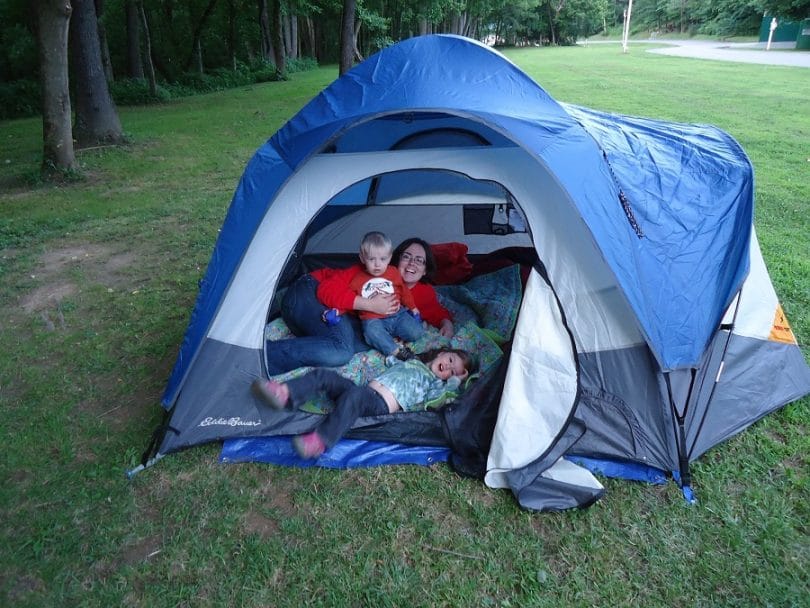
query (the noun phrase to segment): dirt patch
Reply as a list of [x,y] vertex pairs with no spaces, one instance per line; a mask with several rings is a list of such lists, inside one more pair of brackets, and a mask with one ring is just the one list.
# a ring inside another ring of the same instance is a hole
[[96,244],[89,244],[87,245],[77,245],[65,247],[44,253],[40,259],[40,264],[39,273],[50,276],[60,272],[65,268],[85,262],[96,261],[101,258],[107,258],[110,254],[109,248]]
[[255,534],[263,539],[267,539],[276,535],[279,530],[279,525],[277,521],[259,512],[251,510],[246,514],[244,527],[248,534]]
[[138,540],[132,544],[123,547],[119,555],[119,565],[124,565],[131,566],[156,556],[161,552],[163,543],[160,535],[155,534]]
[[262,498],[267,506],[283,515],[291,516],[297,514],[291,495],[289,488],[270,479],[260,492]]
[[[45,309],[58,308],[59,303],[65,298],[75,294],[78,290],[75,284],[67,282],[48,284],[35,289],[22,298],[21,304],[26,313],[30,314],[39,311],[44,311]],[[47,315],[49,319],[51,315]]]
[[[134,252],[113,252],[110,247],[98,244],[70,245],[46,252],[41,256],[37,265],[31,272],[31,278],[43,284],[21,297],[20,303],[25,312],[29,314],[46,310],[43,320],[50,330],[58,326],[58,319],[53,318],[58,315],[60,301],[77,293],[79,288],[75,281],[64,275],[74,269],[80,269],[91,283],[101,284],[109,288],[130,283],[130,278],[125,275],[125,270],[134,266],[138,260]],[[57,308],[57,315],[51,314],[47,310]]]

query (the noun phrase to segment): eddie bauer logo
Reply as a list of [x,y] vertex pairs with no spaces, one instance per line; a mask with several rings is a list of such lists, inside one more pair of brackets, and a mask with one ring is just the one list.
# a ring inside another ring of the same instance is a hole
[[242,420],[240,416],[227,418],[221,417],[217,418],[213,417],[206,417],[200,422],[199,426],[203,427],[212,426],[228,426],[232,427],[243,426],[259,426],[261,423],[257,421]]

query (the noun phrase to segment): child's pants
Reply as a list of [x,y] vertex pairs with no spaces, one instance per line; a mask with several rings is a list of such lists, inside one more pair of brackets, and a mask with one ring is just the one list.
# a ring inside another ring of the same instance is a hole
[[286,383],[289,389],[291,403],[297,408],[322,389],[335,404],[334,409],[327,415],[316,430],[328,448],[332,447],[352,426],[359,417],[389,414],[389,408],[380,394],[366,386],[358,386],[348,379],[331,370],[325,369],[316,369],[303,376],[290,380]]
[[394,339],[396,337],[408,342],[417,341],[424,333],[424,328],[421,320],[417,320],[408,310],[403,307],[396,314],[382,318],[367,319],[362,321],[364,339],[368,344],[386,356],[393,355],[400,347]]

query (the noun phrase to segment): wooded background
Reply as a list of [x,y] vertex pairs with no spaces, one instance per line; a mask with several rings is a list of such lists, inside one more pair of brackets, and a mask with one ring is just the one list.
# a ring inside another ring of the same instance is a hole
[[[106,78],[144,78],[144,48],[148,32],[149,52],[159,79],[174,81],[182,72],[207,70],[262,60],[275,63],[280,57],[313,57],[320,63],[337,63],[340,56],[340,34],[344,0],[94,0]],[[454,33],[481,39],[488,37],[506,44],[571,44],[578,38],[621,28],[627,0],[357,0],[353,21],[358,60],[397,40],[425,33]],[[764,10],[799,18],[810,15],[809,0],[634,0],[632,14],[632,30],[637,32],[650,31],[725,36],[757,34]],[[0,82],[28,78],[39,73],[36,43],[36,3],[29,0],[0,0]]]
[[[629,3],[623,0],[0,0],[0,119],[42,112],[44,145],[43,174],[76,170],[73,147],[122,142],[123,135],[113,99],[129,90],[131,101],[159,101],[167,95],[161,84],[179,83],[195,91],[217,86],[210,75],[232,85],[282,78],[304,58],[321,63],[338,62],[340,74],[379,49],[404,38],[432,33],[454,33],[498,45],[564,45],[594,34],[620,31]],[[764,12],[795,19],[810,16],[810,0],[634,0],[632,12],[632,33],[728,36],[757,34]]]

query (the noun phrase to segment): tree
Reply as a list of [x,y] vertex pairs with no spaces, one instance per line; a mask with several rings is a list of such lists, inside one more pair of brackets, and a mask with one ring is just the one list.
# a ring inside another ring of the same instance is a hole
[[137,0],[137,11],[139,13],[144,36],[143,64],[145,67],[145,72],[149,86],[150,95],[154,98],[157,94],[157,87],[155,71],[152,56],[151,36],[147,18],[143,5],[142,0]]
[[125,0],[126,30],[126,43],[127,73],[130,78],[139,79],[144,79],[144,68],[141,54],[140,37],[140,3],[136,0]]
[[68,33],[72,7],[70,0],[37,0],[37,33],[40,61],[40,74],[42,93],[43,125],[43,155],[42,174],[47,177],[56,172],[72,171],[78,168],[73,147],[68,71]]
[[272,60],[274,56],[273,39],[271,33],[270,21],[267,0],[257,0],[258,8],[258,22],[260,34],[260,50],[261,56],[264,61],[268,61]]
[[354,23],[356,4],[356,0],[344,0],[341,20],[340,53],[339,74],[342,75],[352,68],[355,52]]
[[84,147],[102,143],[118,143],[124,139],[121,125],[116,108],[110,94],[106,77],[103,68],[94,0],[73,0],[74,10],[70,23],[70,46],[76,84],[75,88],[76,118],[73,133],[78,145]]
[[274,55],[274,61],[277,72],[283,74],[285,70],[285,62],[284,47],[281,18],[281,4],[282,0],[273,0],[271,31]]
[[110,54],[105,26],[103,21],[104,5],[104,0],[94,0],[97,23],[98,35],[103,69],[108,82],[114,82],[114,74]]
[[799,21],[805,18],[810,18],[810,0],[761,0],[762,8],[772,15],[792,20]]

